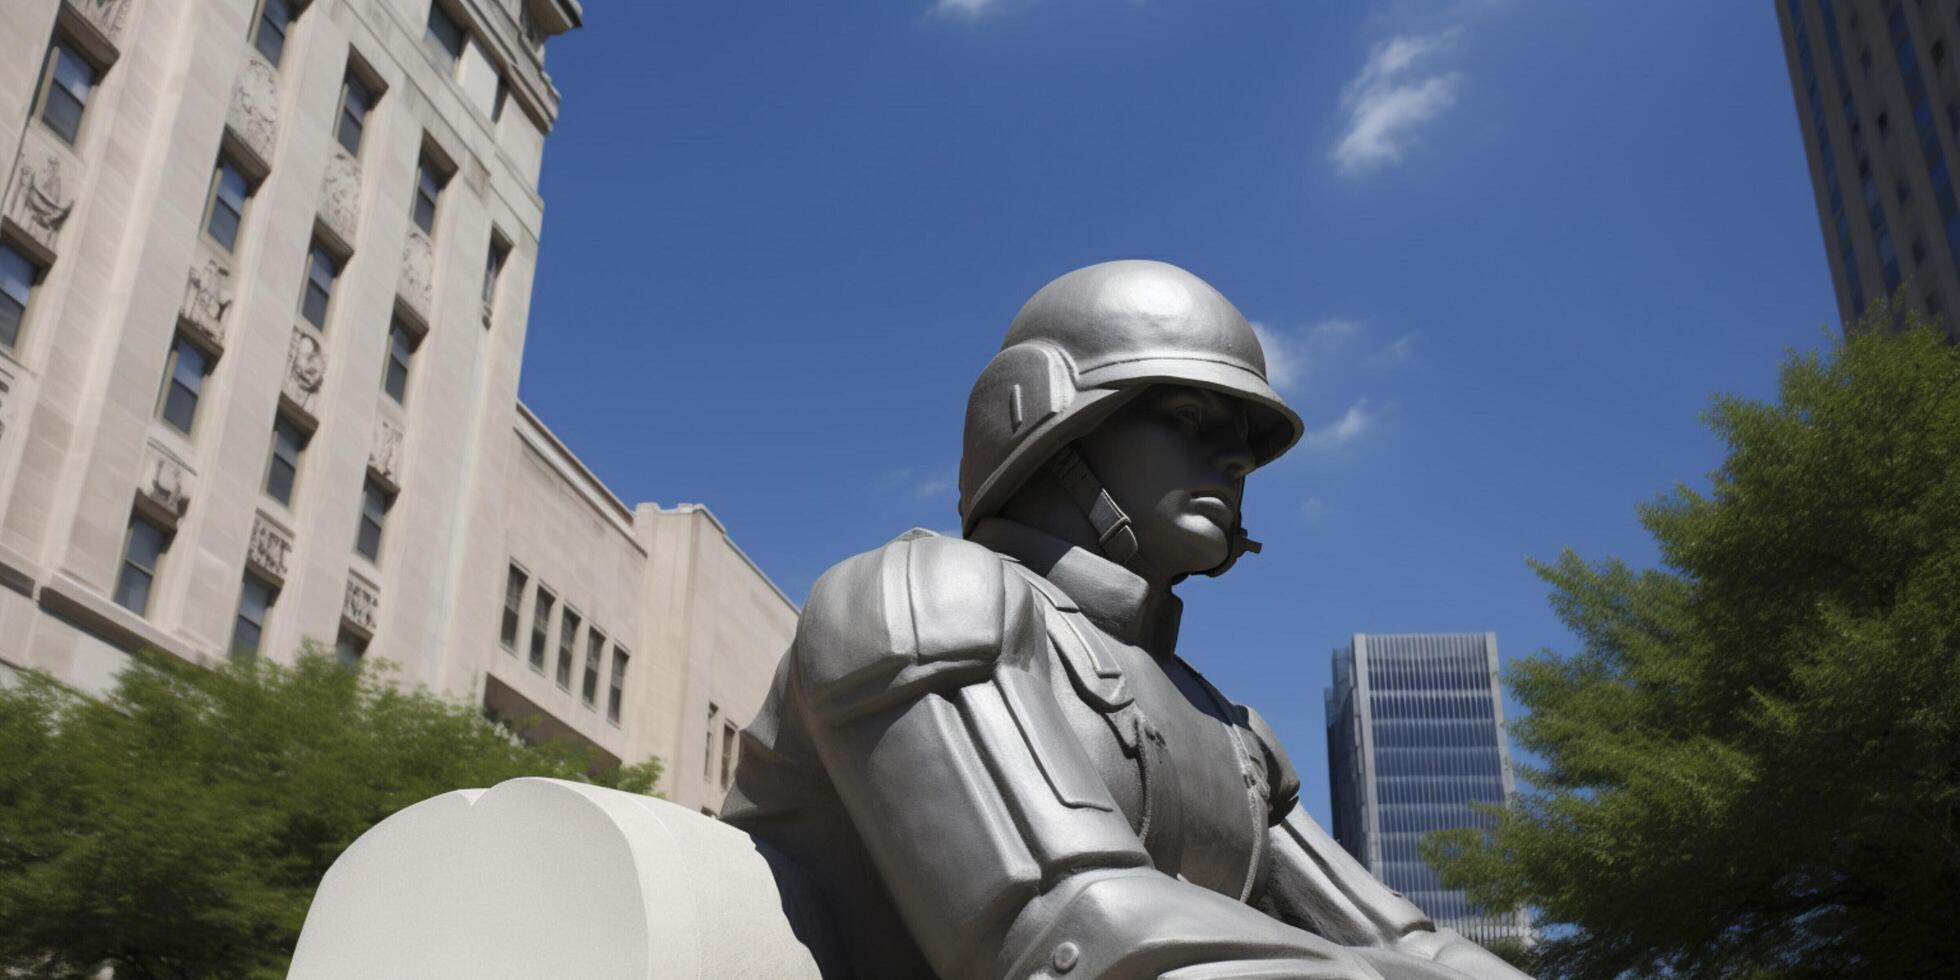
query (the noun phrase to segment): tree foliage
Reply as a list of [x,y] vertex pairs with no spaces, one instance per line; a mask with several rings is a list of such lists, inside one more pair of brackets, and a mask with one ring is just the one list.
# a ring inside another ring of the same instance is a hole
[[0,975],[87,976],[109,963],[119,977],[283,976],[315,887],[335,858],[362,832],[399,809],[439,793],[530,775],[589,780],[635,792],[648,792],[660,773],[656,761],[591,775],[585,753],[565,744],[525,745],[466,705],[392,687],[375,669],[350,670],[310,650],[291,668],[260,660],[207,669],[141,653],[105,699],[81,698],[43,675],[29,674],[0,692]]
[[1424,842],[1446,882],[1493,906],[1535,905],[1554,937],[1538,951],[1547,976],[1949,976],[1960,962],[1960,497],[1960,353],[1915,319],[1903,333],[1885,329],[1882,309],[1846,342],[1785,361],[1778,404],[1719,397],[1705,418],[1729,449],[1707,496],[1682,486],[1640,511],[1667,568],[1638,572],[1617,559],[1589,564],[1570,552],[1537,569],[1583,649],[1568,658],[1545,653],[1514,665],[1508,682],[1529,713],[1513,727],[1517,742],[1544,758],[1518,808],[1503,813],[1494,832],[1452,831]]

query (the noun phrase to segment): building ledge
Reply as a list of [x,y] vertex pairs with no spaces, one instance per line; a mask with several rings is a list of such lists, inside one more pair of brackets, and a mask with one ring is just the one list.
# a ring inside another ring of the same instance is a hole
[[212,659],[197,652],[187,643],[111,601],[92,587],[65,572],[55,572],[40,588],[38,598],[40,605],[54,615],[81,630],[121,650],[151,649],[169,654],[187,663],[209,666]]

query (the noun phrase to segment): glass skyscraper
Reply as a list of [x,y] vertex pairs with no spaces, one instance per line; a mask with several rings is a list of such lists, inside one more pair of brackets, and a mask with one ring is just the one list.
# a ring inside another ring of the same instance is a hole
[[1528,940],[1531,928],[1523,910],[1486,911],[1473,907],[1461,891],[1445,889],[1417,852],[1423,834],[1448,828],[1492,826],[1493,818],[1472,810],[1471,803],[1506,804],[1515,792],[1499,692],[1497,644],[1494,633],[1354,636],[1349,647],[1333,652],[1333,685],[1325,691],[1334,837],[1386,885],[1402,893],[1439,922],[1482,944],[1501,939]]

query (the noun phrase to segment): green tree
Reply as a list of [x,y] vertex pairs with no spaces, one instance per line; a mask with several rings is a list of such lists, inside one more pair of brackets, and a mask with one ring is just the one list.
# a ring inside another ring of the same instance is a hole
[[1552,604],[1583,645],[1572,657],[1542,654],[1514,665],[1508,683],[1529,714],[1513,726],[1517,741],[1543,758],[1519,807],[1501,814],[1494,831],[1433,834],[1424,850],[1448,883],[1493,906],[1535,905],[1554,937],[1539,950],[1542,975],[1588,977],[1675,973],[1698,976],[1949,976],[1960,970],[1960,532],[1960,353],[1920,320],[1892,333],[1881,308],[1852,338],[1818,354],[1791,354],[1781,370],[1779,404],[1719,397],[1705,418],[1729,448],[1706,496],[1683,486],[1640,510],[1667,568],[1638,572],[1617,559],[1590,564],[1569,552],[1536,570],[1552,587]]
[[658,778],[658,762],[594,772],[584,752],[564,744],[525,745],[466,705],[395,688],[373,669],[350,670],[310,649],[291,667],[250,659],[215,669],[188,666],[162,655],[140,653],[103,700],[82,697],[37,674],[0,691],[0,975],[85,976],[110,963],[119,977],[282,977],[314,889],[334,859],[360,834],[393,812],[435,794],[530,775],[584,780],[646,793]]

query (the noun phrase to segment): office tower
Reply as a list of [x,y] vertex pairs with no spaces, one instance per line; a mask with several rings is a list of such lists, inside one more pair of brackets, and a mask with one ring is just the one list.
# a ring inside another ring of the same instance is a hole
[[1922,0],[1778,0],[1776,5],[1827,254],[1842,318],[1849,324],[1872,302],[1903,292],[1907,305],[1941,318],[1949,338],[1957,337],[1955,303],[1960,301],[1960,209],[1954,170],[1960,143],[1960,79],[1954,63],[1954,45],[1960,41],[1960,5]]
[[0,674],[37,667],[83,690],[103,691],[140,646],[205,664],[231,654],[289,659],[309,639],[347,659],[388,658],[404,683],[475,701],[496,718],[541,717],[540,736],[581,742],[614,761],[667,760],[661,790],[687,806],[718,806],[737,726],[757,709],[796,620],[796,607],[752,565],[705,507],[625,506],[516,398],[544,210],[537,178],[560,98],[545,68],[546,47],[583,18],[576,0],[5,0],[0,14],[0,304]]
[[1515,794],[1499,690],[1499,668],[1495,634],[1355,634],[1349,646],[1333,654],[1333,685],[1325,693],[1334,838],[1385,884],[1400,892],[1441,923],[1482,944],[1502,940],[1530,941],[1529,922],[1523,910],[1491,912],[1474,908],[1460,891],[1445,889],[1417,853],[1422,834],[1443,829],[1492,826],[1493,818],[1472,810],[1471,803],[1503,805]]

